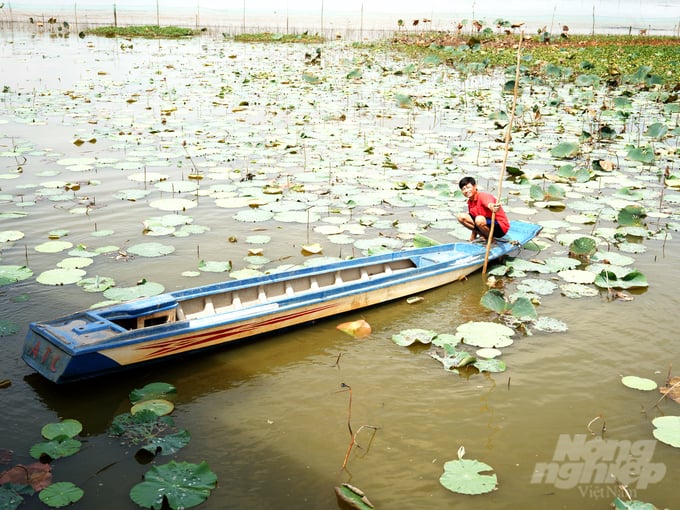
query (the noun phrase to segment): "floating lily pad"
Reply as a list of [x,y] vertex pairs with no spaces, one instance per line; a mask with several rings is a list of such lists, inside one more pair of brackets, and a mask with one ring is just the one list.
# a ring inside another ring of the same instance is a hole
[[536,319],[533,324],[533,328],[540,331],[551,332],[564,332],[568,330],[567,324],[557,319],[543,316]]
[[652,423],[655,427],[653,434],[656,439],[673,447],[680,448],[680,416],[663,416],[652,419]]
[[65,269],[79,269],[91,265],[93,262],[92,258],[80,257],[69,257],[57,263],[57,267]]
[[624,376],[621,380],[622,384],[629,388],[636,389],[644,391],[649,391],[656,390],[658,386],[656,382],[650,379],[636,376]]
[[632,271],[622,277],[617,276],[614,272],[602,270],[599,274],[595,275],[594,282],[598,287],[605,288],[620,288],[624,289],[633,288],[648,287],[647,277],[638,271]]
[[59,268],[57,269],[47,270],[37,276],[36,281],[40,284],[57,286],[78,283],[86,273],[84,270],[78,269],[65,269]]
[[431,343],[432,341],[437,335],[435,331],[415,328],[417,329],[406,329],[396,334],[392,335],[393,342],[401,346],[409,346],[416,342],[427,344]]
[[0,231],[0,242],[10,242],[19,240],[24,237],[24,233],[20,231],[12,230],[8,231]]
[[107,299],[115,301],[126,301],[143,297],[149,297],[161,294],[164,290],[164,286],[158,283],[150,282],[146,282],[132,287],[116,287],[107,289],[103,294]]
[[115,280],[109,277],[105,277],[95,276],[96,277],[85,278],[76,283],[77,285],[83,288],[84,291],[89,292],[103,292],[111,287],[115,286]]
[[599,295],[599,291],[597,289],[587,285],[575,283],[569,283],[560,286],[561,294],[569,298],[593,297]]
[[153,466],[144,476],[144,481],[134,486],[130,492],[131,499],[138,505],[144,508],[160,509],[166,503],[173,510],[191,508],[204,502],[209,496],[212,490],[216,487],[217,477],[210,469],[207,463],[193,464],[185,462],[175,462],[174,460],[165,465]]
[[166,399],[170,395],[175,395],[177,391],[176,387],[168,383],[160,382],[146,384],[143,388],[134,390],[130,393],[129,398],[132,404],[136,404],[141,401],[161,398]]
[[39,492],[39,497],[42,502],[48,506],[54,508],[60,508],[69,505],[78,501],[83,497],[84,491],[72,483],[70,482],[58,482],[52,484]]
[[490,359],[476,360],[472,365],[476,368],[481,372],[485,372],[496,373],[502,372],[506,370],[506,363],[502,360]]
[[56,253],[72,248],[73,244],[67,241],[49,241],[35,246],[35,250],[42,253]]
[[174,404],[166,399],[155,399],[143,400],[133,405],[131,409],[131,414],[135,414],[143,410],[148,410],[159,416],[164,416],[172,413],[174,409]]
[[491,359],[500,356],[503,352],[499,350],[494,348],[483,348],[477,350],[476,353],[477,356],[482,358]]
[[25,266],[9,265],[0,266],[0,286],[15,283],[29,278],[33,275],[33,271]]
[[231,262],[227,261],[210,261],[200,260],[198,267],[200,271],[209,272],[227,272],[231,270],[232,266]]
[[78,421],[74,419],[66,419],[57,423],[46,424],[42,427],[41,434],[45,439],[52,440],[60,437],[61,436],[72,438],[78,435],[82,430],[82,424]]
[[596,275],[591,272],[583,270],[567,270],[558,272],[558,276],[564,280],[570,283],[583,284],[590,284],[594,282]]
[[463,343],[477,347],[496,348],[512,345],[513,341],[510,337],[514,334],[514,330],[501,324],[490,322],[469,322],[458,326],[457,333]]
[[80,441],[70,438],[62,440],[53,440],[36,444],[31,447],[29,452],[32,457],[39,460],[44,454],[53,460],[73,455],[79,451],[82,445]]
[[444,464],[444,472],[440,478],[440,483],[446,488],[451,491],[463,494],[474,495],[487,493],[496,489],[497,485],[497,478],[496,474],[484,474],[482,473],[494,471],[492,467],[484,463],[476,460],[460,459],[449,461]]
[[146,257],[158,257],[167,255],[172,253],[176,250],[174,246],[166,245],[159,243],[150,242],[148,243],[142,243],[131,246],[127,249],[127,252],[136,255]]

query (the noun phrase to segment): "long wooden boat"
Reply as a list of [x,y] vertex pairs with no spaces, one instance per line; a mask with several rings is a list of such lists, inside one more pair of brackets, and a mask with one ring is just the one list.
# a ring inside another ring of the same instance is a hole
[[[57,319],[31,323],[24,343],[23,358],[27,364],[46,378],[58,384],[106,374],[270,332],[287,327],[397,299],[456,281],[482,267],[486,250],[486,243],[451,243],[298,268],[251,278],[217,283],[79,312]],[[489,261],[513,253],[537,235],[542,227],[530,223],[514,221],[507,235],[492,245]]]

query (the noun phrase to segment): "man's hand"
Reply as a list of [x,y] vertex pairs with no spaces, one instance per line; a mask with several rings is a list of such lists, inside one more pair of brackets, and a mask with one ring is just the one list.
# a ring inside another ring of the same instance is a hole
[[491,203],[488,208],[494,212],[497,212],[501,207],[502,206],[498,203]]

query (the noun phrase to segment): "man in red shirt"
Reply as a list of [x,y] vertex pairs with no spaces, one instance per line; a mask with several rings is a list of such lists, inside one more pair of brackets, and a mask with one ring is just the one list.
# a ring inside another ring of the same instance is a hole
[[464,195],[468,200],[468,213],[462,213],[458,215],[458,221],[467,228],[472,231],[470,241],[474,241],[479,235],[488,240],[490,229],[492,216],[495,212],[493,235],[494,238],[502,237],[507,233],[510,227],[509,221],[503,209],[492,194],[482,191],[478,191],[476,182],[473,177],[464,177],[459,182],[459,187]]

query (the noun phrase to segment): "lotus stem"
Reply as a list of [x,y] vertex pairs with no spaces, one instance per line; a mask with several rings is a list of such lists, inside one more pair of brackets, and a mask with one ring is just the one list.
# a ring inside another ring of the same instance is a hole
[[598,415],[594,418],[588,423],[587,427],[592,436],[596,433],[592,431],[591,426],[591,425],[599,419],[603,419],[603,424],[601,432],[604,437],[604,433],[606,430],[606,420],[605,420],[603,415],[599,414],[601,415]]

